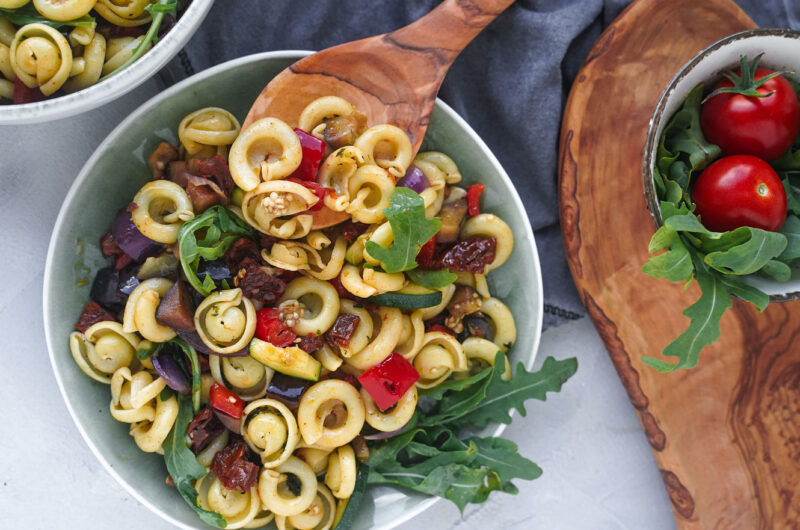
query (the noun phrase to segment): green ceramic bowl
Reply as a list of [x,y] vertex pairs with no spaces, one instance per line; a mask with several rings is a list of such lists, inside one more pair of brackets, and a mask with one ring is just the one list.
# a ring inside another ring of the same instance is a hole
[[[52,365],[63,398],[81,434],[102,464],[137,500],[171,523],[187,529],[207,528],[173,489],[164,486],[166,471],[162,456],[141,452],[128,434],[128,425],[115,421],[108,412],[109,388],[88,378],[75,364],[68,349],[68,336],[88,299],[93,274],[106,263],[99,250],[99,238],[108,231],[117,210],[129,202],[139,188],[151,177],[145,159],[162,139],[176,144],[176,127],[184,115],[204,106],[224,107],[243,119],[252,101],[272,77],[308,52],[282,51],[254,55],[227,62],[185,80],[149,101],[121,123],[95,151],[68,192],[52,233],[46,265],[43,298],[45,332]],[[510,306],[517,322],[518,338],[511,351],[511,359],[532,366],[539,342],[543,312],[541,271],[531,227],[520,199],[504,169],[469,125],[441,101],[437,101],[424,147],[445,151],[457,162],[467,184],[479,180],[486,185],[482,209],[500,215],[512,228],[515,238],[515,250],[507,263],[488,277],[492,292]],[[356,528],[392,528],[434,504],[435,499],[385,487],[370,489]],[[489,431],[498,434],[505,426],[497,425]]]

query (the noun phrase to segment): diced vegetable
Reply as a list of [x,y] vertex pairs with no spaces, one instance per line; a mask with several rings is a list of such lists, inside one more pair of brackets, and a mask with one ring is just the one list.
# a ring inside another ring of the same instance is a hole
[[442,295],[438,290],[427,294],[407,294],[396,292],[391,292],[373,296],[367,299],[378,305],[388,307],[393,307],[403,309],[414,309],[432,307],[441,303]]
[[241,418],[245,404],[243,400],[237,395],[218,382],[214,382],[210,388],[209,395],[210,405],[214,410],[236,419]]
[[286,179],[287,180],[300,184],[313,192],[319,200],[312,206],[307,211],[318,211],[322,209],[324,205],[324,198],[330,189],[322,186],[314,181],[303,180],[293,177]]
[[471,217],[480,214],[480,197],[485,188],[484,184],[480,183],[475,184],[467,187],[467,193],[468,213]]
[[402,178],[397,182],[396,186],[409,188],[418,193],[420,193],[429,187],[430,183],[425,175],[418,167],[413,164],[411,164]]
[[164,381],[168,387],[177,392],[186,395],[190,395],[192,390],[190,381],[187,375],[177,362],[173,356],[167,353],[151,355],[151,360],[153,367],[156,372]]
[[256,338],[270,343],[278,347],[286,347],[293,343],[297,336],[280,318],[279,310],[271,308],[266,308],[257,312],[257,320],[255,334]]
[[417,255],[416,260],[420,268],[430,268],[433,264],[437,240],[437,236],[435,235],[423,245]]
[[142,262],[148,257],[156,255],[163,249],[163,245],[146,237],[141,233],[133,222],[131,215],[126,209],[122,209],[118,213],[112,225],[112,235],[118,247],[134,260],[138,262]]
[[99,270],[96,275],[93,282],[90,293],[90,298],[100,304],[101,306],[115,310],[122,307],[124,299],[119,290],[120,272],[113,267],[108,267]]
[[156,312],[156,317],[158,321],[169,326],[174,330],[194,330],[194,323],[193,319],[195,310],[195,306],[189,288],[183,280],[178,280],[171,287],[161,301]]
[[250,345],[250,355],[256,360],[278,372],[303,379],[317,381],[321,373],[321,363],[315,359],[309,354],[297,347],[278,347],[254,337]]
[[300,129],[296,128],[294,130],[300,141],[302,152],[302,159],[300,165],[291,176],[301,180],[312,181],[316,181],[316,175],[325,151],[325,142],[311,135]]
[[300,399],[303,393],[312,384],[308,381],[280,373],[275,373],[270,382],[267,389],[267,397],[273,398],[285,404],[290,408],[296,410],[299,405]]
[[437,243],[450,243],[456,241],[459,237],[462,225],[466,217],[468,210],[468,200],[461,199],[450,203],[444,204],[440,210],[439,215],[442,221],[442,225],[436,236]]
[[358,377],[359,381],[382,411],[387,409],[397,403],[404,394],[419,380],[420,376],[414,367],[404,357],[394,352],[386,359],[369,369]]

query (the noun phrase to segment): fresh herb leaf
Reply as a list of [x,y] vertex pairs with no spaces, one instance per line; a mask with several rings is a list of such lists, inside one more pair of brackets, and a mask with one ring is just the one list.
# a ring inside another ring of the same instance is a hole
[[388,273],[408,271],[417,267],[416,257],[422,246],[436,234],[441,226],[441,220],[437,218],[426,219],[424,201],[420,195],[408,188],[398,187],[394,191],[390,199],[390,206],[384,210],[384,214],[388,220],[392,229],[393,237],[393,243],[387,248],[383,247],[372,241],[366,241],[366,251],[375,259],[381,262],[383,269]]
[[791,268],[786,264],[777,260],[769,260],[759,272],[762,275],[773,279],[779,282],[785,282],[790,280],[791,276]]
[[192,483],[206,474],[206,470],[196,459],[186,442],[186,430],[193,417],[193,411],[191,402],[187,396],[178,396],[179,405],[178,414],[172,429],[162,445],[166,466],[169,474],[172,478],[178,491],[187,503],[199,516],[206,523],[219,528],[226,528],[226,521],[220,514],[200,508],[197,501],[198,494]]
[[752,303],[759,312],[763,312],[769,302],[769,296],[762,291],[746,283],[739,277],[731,275],[720,275],[720,279],[730,294],[737,297],[742,300]]
[[743,241],[723,251],[710,252],[704,257],[704,262],[714,269],[726,274],[742,275],[753,274],[762,268],[769,261],[781,255],[787,245],[787,237],[783,234],[750,227],[741,227],[726,233],[734,237],[738,237]]
[[170,387],[166,386],[167,387],[164,387],[159,395],[159,399],[163,402],[168,400],[175,395],[175,393]]
[[29,3],[24,6],[12,9],[4,8],[0,8],[0,16],[4,17],[17,26],[21,26],[33,23],[39,23],[47,25],[57,29],[64,26],[83,27],[91,28],[96,26],[95,18],[87,14],[77,19],[69,21],[54,21],[46,18],[37,11],[32,3]]
[[[689,179],[692,172],[703,169],[714,160],[720,156],[721,152],[719,147],[707,141],[703,135],[700,120],[700,111],[704,85],[700,84],[689,93],[681,109],[675,114],[666,127],[664,133],[664,143],[666,150],[672,153],[677,152],[687,154],[691,171],[687,172],[687,177],[685,182],[678,181],[682,188],[687,189],[689,185]],[[670,175],[674,175],[674,171],[670,167]]]
[[787,198],[787,207],[788,211],[796,215],[800,215],[800,195],[799,197],[800,191],[792,185],[791,181],[788,175],[782,178],[783,185]]
[[435,400],[441,400],[446,391],[458,391],[463,390],[487,378],[492,372],[492,368],[488,367],[475,374],[467,378],[461,379],[457,379],[451,378],[447,379],[438,385],[428,389],[421,389],[419,392],[420,394]]
[[156,352],[159,346],[159,343],[154,343],[147,340],[142,340],[139,344],[136,354],[137,359],[141,361],[147,359]]
[[194,348],[182,339],[177,337],[170,340],[169,343],[174,344],[179,347],[190,361],[192,372],[192,402],[194,413],[198,412],[200,408],[201,402],[202,375],[198,355]]
[[427,270],[418,268],[406,271],[406,274],[410,280],[424,287],[431,289],[440,289],[451,284],[458,278],[457,274],[445,269],[439,270]]
[[495,471],[502,482],[509,484],[512,479],[517,478],[528,480],[533,480],[541,476],[542,472],[541,468],[533,462],[519,455],[517,445],[512,441],[497,437],[482,438],[474,437],[466,441],[474,443],[477,448],[476,462],[490,468]]
[[[207,274],[202,282],[197,275],[200,260],[213,260],[221,257],[235,241],[243,237],[254,239],[256,234],[254,230],[237,216],[221,206],[217,205],[210,208],[198,216],[182,225],[178,237],[178,244],[181,265],[185,276],[194,289],[204,296],[208,296],[217,287]],[[200,233],[205,230],[202,240],[198,240]]]
[[692,278],[693,268],[690,253],[677,232],[664,225],[652,237],[648,250],[651,254],[664,250],[668,250],[661,254],[653,256],[642,266],[642,271],[654,278],[665,278],[671,281],[686,281]]
[[789,214],[779,232],[787,238],[787,246],[777,259],[784,262],[798,258],[800,258],[800,218],[793,214]]

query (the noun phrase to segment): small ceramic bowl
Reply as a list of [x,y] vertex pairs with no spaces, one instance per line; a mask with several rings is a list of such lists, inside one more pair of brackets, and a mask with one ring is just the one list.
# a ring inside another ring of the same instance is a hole
[[[45,332],[52,366],[65,403],[85,441],[109,473],[137,500],[171,523],[185,529],[206,529],[204,525],[177,493],[164,485],[166,470],[162,456],[140,452],[128,433],[128,426],[114,420],[107,411],[98,415],[98,407],[109,402],[109,386],[92,381],[77,367],[69,352],[68,337],[89,296],[89,285],[97,270],[106,264],[99,247],[100,237],[107,232],[117,210],[130,202],[137,190],[151,178],[145,159],[162,139],[177,144],[176,127],[185,114],[206,106],[224,107],[242,120],[257,95],[270,79],[308,52],[288,51],[257,54],[225,63],[193,76],[158,95],[134,112],[109,135],[85,165],[66,196],[51,237],[44,279],[43,302]],[[501,216],[513,230],[515,248],[508,262],[487,277],[493,294],[507,303],[516,319],[518,337],[509,354],[513,365],[520,361],[530,369],[539,344],[543,314],[542,281],[539,261],[530,222],[512,182],[489,149],[465,121],[441,101],[437,99],[423,148],[445,151],[457,162],[467,185],[478,180],[485,184],[481,210]],[[370,488],[356,524],[357,529],[395,527],[434,504],[437,499],[386,487]],[[505,425],[488,426],[484,434],[499,435]]]
[[[762,53],[764,54],[759,64],[776,71],[800,72],[800,32],[781,29],[755,29],[741,32],[719,40],[699,53],[686,64],[670,82],[660,99],[650,121],[643,156],[643,174],[645,194],[648,208],[658,228],[662,223],[659,201],[656,193],[653,174],[660,137],[669,120],[681,106],[689,92],[701,82],[707,87],[713,85],[722,78],[722,73],[738,67],[740,55],[744,54],[751,59]],[[754,276],[744,277],[745,281],[770,295],[770,301],[786,301],[800,298],[800,269],[793,267],[792,276],[788,282],[778,282],[770,279]]]
[[183,12],[179,19],[166,35],[138,60],[122,71],[105,80],[73,93],[42,101],[23,104],[10,104],[0,105],[0,125],[9,125],[45,122],[76,115],[98,107],[132,90],[151,77],[157,72],[182,49],[201,24],[213,4],[213,0],[193,0]]

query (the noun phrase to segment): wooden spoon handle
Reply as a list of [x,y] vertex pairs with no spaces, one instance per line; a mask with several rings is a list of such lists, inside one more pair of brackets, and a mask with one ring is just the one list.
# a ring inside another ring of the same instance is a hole
[[500,14],[512,4],[515,0],[444,0],[441,4],[425,16],[414,22],[387,35],[397,45],[410,49],[424,51],[434,51],[443,59],[445,71],[455,58],[473,39],[480,32]]

